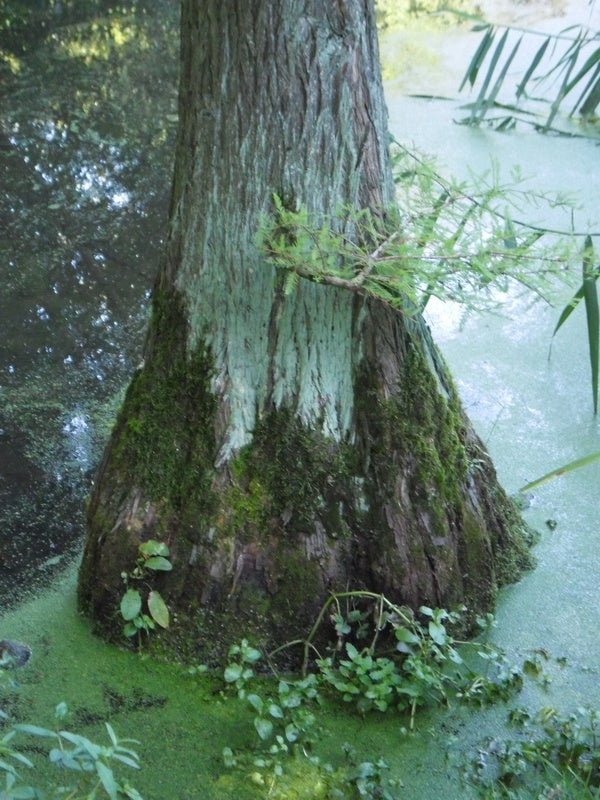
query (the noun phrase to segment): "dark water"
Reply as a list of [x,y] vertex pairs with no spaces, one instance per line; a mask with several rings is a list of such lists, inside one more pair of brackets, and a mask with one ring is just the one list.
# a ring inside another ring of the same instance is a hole
[[47,0],[0,3],[0,601],[4,606],[19,599],[26,587],[48,582],[48,571],[58,567],[77,550],[82,537],[85,497],[124,386],[140,357],[149,291],[158,265],[165,229],[175,132],[178,2],[115,3]]

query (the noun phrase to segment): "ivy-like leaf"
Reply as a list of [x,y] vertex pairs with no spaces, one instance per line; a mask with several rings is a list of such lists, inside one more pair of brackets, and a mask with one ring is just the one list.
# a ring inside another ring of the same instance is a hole
[[139,591],[134,589],[128,589],[121,599],[120,608],[121,615],[125,621],[131,621],[140,614],[142,603],[142,599]]
[[169,549],[166,543],[151,539],[141,544],[140,544],[138,549],[141,555],[147,558],[154,556],[158,556],[169,557]]
[[273,724],[269,720],[258,717],[254,719],[254,724],[258,734],[261,740],[265,741],[269,739],[272,735],[273,731]]
[[173,567],[171,562],[166,558],[162,556],[152,556],[145,561],[144,566],[148,569],[159,571],[171,571]]
[[169,611],[160,593],[156,591],[151,591],[148,598],[148,606],[152,619],[163,628],[169,628]]

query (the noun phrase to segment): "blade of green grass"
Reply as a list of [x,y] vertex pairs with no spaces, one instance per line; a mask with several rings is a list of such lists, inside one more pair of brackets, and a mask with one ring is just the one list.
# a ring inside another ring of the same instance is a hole
[[600,101],[600,66],[599,64],[592,77],[582,93],[571,113],[574,113],[578,105],[581,116],[585,117],[593,115]]
[[587,235],[585,242],[583,260],[583,289],[588,335],[590,363],[591,367],[594,415],[597,415],[598,397],[598,384],[600,341],[600,315],[596,283],[598,275],[594,267],[594,251],[591,237]]
[[478,96],[471,113],[471,122],[474,122],[483,117],[487,108],[486,103],[486,93],[507,40],[509,32],[507,28],[496,46],[489,65]]
[[519,493],[523,493],[570,472],[588,465],[596,461],[600,460],[600,450],[587,455],[587,456],[577,459],[567,464],[555,469],[541,477],[529,482],[518,490]]
[[542,44],[536,53],[522,80],[516,90],[516,95],[519,99],[523,93],[528,82],[544,55],[548,47],[551,40],[549,36]]
[[[503,83],[511,63],[522,41],[522,37],[520,37],[514,46],[510,54],[506,60],[490,94],[484,101],[485,110],[492,106],[496,98]],[[481,119],[484,114],[481,114]]]
[[484,59],[492,44],[494,39],[495,33],[492,26],[488,26],[484,35],[469,65],[459,88],[460,93],[468,80],[472,88],[477,78],[478,72]]
[[584,294],[584,287],[582,285],[573,296],[569,302],[562,311],[560,315],[552,335],[553,338],[576,307],[583,298]]

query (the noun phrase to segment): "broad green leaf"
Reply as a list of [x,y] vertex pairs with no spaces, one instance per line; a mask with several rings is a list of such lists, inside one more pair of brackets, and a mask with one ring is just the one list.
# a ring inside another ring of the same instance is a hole
[[146,558],[153,556],[158,556],[169,557],[169,547],[164,543],[153,539],[151,539],[139,545],[139,552]]
[[446,631],[443,625],[431,620],[428,625],[429,634],[432,640],[438,645],[443,646],[446,642],[447,638]]
[[139,591],[134,589],[128,589],[121,599],[120,607],[121,615],[125,621],[130,621],[137,617],[140,613],[142,605],[142,599]]
[[298,739],[299,731],[296,725],[291,723],[286,726],[285,731],[286,740],[292,743]]
[[153,556],[144,561],[144,566],[149,569],[157,571],[169,571],[173,569],[172,564],[167,558],[160,556]]
[[230,664],[225,668],[224,673],[224,680],[228,683],[234,683],[241,677],[243,669],[242,665],[238,664]]
[[395,637],[397,641],[409,644],[415,644],[419,642],[419,637],[414,633],[408,629],[403,627],[397,627],[394,632]]
[[358,651],[355,646],[348,642],[347,644],[346,642],[346,649],[348,656],[352,659],[356,659],[358,655]]
[[133,622],[127,622],[123,628],[123,633],[126,637],[130,638],[136,635],[139,630]]
[[7,796],[12,800],[35,800],[40,796],[36,790],[32,787],[23,786],[21,787],[12,788]]
[[114,775],[111,769],[101,761],[97,761],[95,765],[97,774],[104,789],[110,798],[112,800],[118,800],[119,790],[119,786],[114,777]]
[[271,737],[273,732],[273,724],[269,720],[258,717],[254,719],[254,724],[257,732],[261,740],[265,741]]
[[158,591],[154,590],[150,592],[148,599],[148,607],[151,615],[155,622],[163,628],[169,628],[169,611],[162,597]]
[[284,716],[283,712],[280,706],[274,703],[270,703],[268,707],[268,712],[273,718],[282,719]]
[[255,694],[250,694],[246,697],[251,706],[260,714],[262,712],[264,705],[262,698]]

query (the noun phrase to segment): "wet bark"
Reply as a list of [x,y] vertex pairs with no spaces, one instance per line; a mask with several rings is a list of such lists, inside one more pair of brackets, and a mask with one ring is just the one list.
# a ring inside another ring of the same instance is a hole
[[518,516],[496,481],[494,469],[462,411],[446,369],[422,320],[407,318],[371,298],[301,281],[296,293],[285,297],[280,280],[257,247],[257,232],[275,193],[289,206],[328,216],[345,206],[393,216],[393,189],[373,9],[371,0],[229,0],[183,0],[180,121],[167,250],[155,290],[144,365],[131,384],[103,462],[90,504],[87,539],[80,579],[80,604],[108,634],[117,631],[122,572],[132,568],[139,542],[151,537],[168,541],[175,569],[156,583],[179,616],[170,645],[211,657],[250,629],[266,643],[302,633],[329,590],[366,587],[413,606],[467,603],[474,613],[491,608],[498,583],[514,578],[529,561]]

